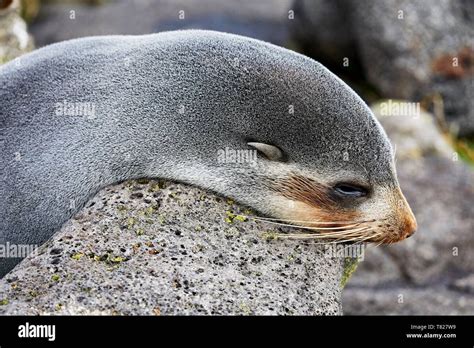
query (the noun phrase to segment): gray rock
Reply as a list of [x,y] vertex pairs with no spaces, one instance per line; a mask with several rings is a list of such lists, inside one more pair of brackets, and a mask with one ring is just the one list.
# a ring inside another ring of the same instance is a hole
[[291,22],[291,36],[306,53],[314,57],[321,59],[332,59],[338,66],[342,66],[344,56],[353,60],[356,46],[352,31],[348,29],[349,14],[345,10],[346,7],[344,1],[338,0],[296,0],[293,5],[295,16],[295,20]]
[[343,271],[343,259],[334,257],[321,247],[310,242],[275,239],[273,226],[251,220],[243,221],[241,214],[252,213],[232,202],[196,188],[178,184],[139,180],[124,183],[104,189],[83,208],[79,214],[34,255],[28,257],[0,281],[0,314],[113,314],[136,315],[209,314],[340,314],[341,278]]
[[[344,299],[348,297],[347,292],[351,292],[352,288],[357,287],[361,287],[371,289],[380,285],[383,284],[383,285],[397,283],[402,276],[398,266],[384,250],[381,246],[376,248],[368,246],[365,250],[364,260],[360,261],[357,268],[350,279],[343,292]],[[348,312],[344,307],[344,313]]]
[[453,289],[458,291],[467,293],[473,295],[474,295],[474,274],[471,274],[463,278],[459,279],[458,279],[451,283],[450,286]]
[[[95,35],[138,34],[145,34],[169,30],[186,29],[210,29],[248,36],[279,44],[285,43],[288,37],[288,10],[292,0],[235,0],[231,1],[209,0],[118,0],[105,3],[99,6],[89,6],[82,4],[55,4],[43,5],[36,21],[30,26],[39,46],[74,38]],[[74,11],[74,19],[71,19],[71,11]]]
[[26,24],[20,15],[20,11],[21,5],[19,0],[13,1],[6,1],[0,9],[0,64],[6,63],[10,60],[30,51],[34,48],[34,43],[32,38],[28,33]]
[[437,315],[441,314],[448,315],[472,315],[474,312],[474,296],[449,290],[444,287],[431,286],[426,288],[400,287],[395,287],[386,289],[352,288],[350,292],[350,298],[344,295],[343,304],[345,314],[370,315]]
[[[295,6],[298,10],[295,17],[294,37],[306,47],[313,47],[317,59],[331,60],[341,67],[343,57],[349,57],[351,62],[358,62],[359,58],[368,81],[373,84],[384,97],[399,98],[415,101],[424,100],[429,103],[435,94],[441,95],[444,105],[444,116],[449,123],[453,132],[463,136],[474,136],[473,78],[474,70],[474,2],[465,0],[423,0],[419,1],[405,0],[372,0],[366,1],[346,0],[330,1],[320,0],[316,1],[296,0]],[[302,35],[300,28],[305,28],[306,34]]]
[[[431,1],[385,0],[381,1],[351,2],[353,28],[356,33],[359,50],[369,80],[377,86],[385,96],[415,100],[419,100],[434,93],[440,93],[444,101],[447,121],[452,121],[460,135],[474,134],[474,108],[472,108],[472,92],[474,57],[474,28],[471,15],[473,2],[442,0]],[[453,59],[457,59],[457,67],[453,66]]]
[[[461,288],[470,288],[459,280],[470,274],[474,274],[474,223],[472,203],[474,199],[474,172],[455,155],[435,126],[431,117],[422,112],[416,117],[404,115],[381,115],[381,104],[372,107],[396,147],[397,169],[401,186],[418,220],[418,232],[411,238],[398,244],[375,249],[369,249],[344,292],[344,309],[346,314],[379,314],[383,313],[412,314],[465,314],[467,308],[474,312],[468,292],[462,294],[470,305],[466,308],[459,305],[455,298],[461,296]],[[397,292],[396,288],[406,288],[414,294],[416,301],[405,303],[404,306],[393,305],[393,297]],[[445,305],[427,305],[431,302]],[[425,313],[422,309],[425,303],[427,307]],[[424,300],[421,305],[415,302]]]

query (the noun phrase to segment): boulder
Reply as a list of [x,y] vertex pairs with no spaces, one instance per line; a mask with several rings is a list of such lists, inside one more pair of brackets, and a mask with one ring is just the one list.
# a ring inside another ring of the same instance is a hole
[[271,225],[247,218],[252,212],[230,200],[196,188],[176,183],[142,180],[126,182],[106,188],[97,195],[47,243],[23,261],[0,281],[0,314],[42,315],[49,314],[158,315],[194,314],[237,315],[259,314],[299,315],[342,314],[340,301],[344,260],[313,242],[275,238],[275,232],[285,232]]

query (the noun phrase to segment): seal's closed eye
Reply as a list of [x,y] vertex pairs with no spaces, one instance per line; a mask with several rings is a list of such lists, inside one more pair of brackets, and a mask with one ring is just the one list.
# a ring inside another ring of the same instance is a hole
[[343,198],[355,198],[364,197],[368,195],[368,189],[359,185],[348,183],[337,183],[333,188],[334,192],[339,196]]
[[276,146],[263,143],[253,142],[249,142],[246,144],[254,148],[261,153],[268,159],[272,161],[284,161],[285,157],[283,151],[277,147]]

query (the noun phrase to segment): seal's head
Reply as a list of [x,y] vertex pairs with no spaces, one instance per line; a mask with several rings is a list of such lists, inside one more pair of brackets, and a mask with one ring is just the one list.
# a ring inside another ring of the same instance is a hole
[[[186,131],[186,146],[180,147],[179,157],[182,162],[178,171],[184,180],[235,198],[265,214],[285,222],[310,228],[314,234],[333,239],[392,243],[410,236],[416,229],[416,220],[399,187],[396,175],[393,150],[384,131],[368,107],[352,89],[319,63],[300,54],[256,40],[230,35],[203,33],[205,43],[187,50],[195,52],[195,63],[183,74],[194,77],[192,88],[178,88],[175,97],[184,105],[191,105],[192,118],[178,122]],[[258,156],[243,158],[242,151],[256,151]],[[188,45],[197,45],[194,40]]]
[[387,244],[400,241],[412,235],[416,231],[417,225],[415,218],[399,186],[396,174],[392,149],[384,132],[368,109],[365,107],[357,111],[367,119],[356,126],[351,122],[339,122],[323,132],[316,132],[313,137],[304,139],[294,146],[294,138],[281,137],[273,144],[262,143],[255,141],[248,142],[248,146],[257,150],[261,155],[259,159],[263,172],[267,173],[265,184],[275,195],[270,199],[271,215],[289,223],[307,227],[326,239],[348,241],[352,240]]
[[[396,173],[392,146],[383,129],[365,103],[346,85],[334,76],[327,80],[320,75],[318,85],[325,84],[325,89],[313,87],[311,98],[306,100],[306,111],[300,117],[289,114],[284,123],[280,123],[280,118],[267,126],[272,128],[271,143],[260,142],[258,136],[251,138],[247,144],[260,153],[261,172],[268,173],[266,184],[274,194],[269,203],[271,214],[286,222],[307,227],[328,239],[348,241],[363,241],[388,244],[403,240],[413,234],[417,227],[416,220],[399,186]],[[262,138],[268,139],[265,133]]]
[[[264,103],[252,120],[248,119],[240,130],[238,125],[232,125],[238,134],[239,147],[253,149],[259,153],[256,163],[243,179],[236,178],[237,190],[246,191],[245,196],[253,198],[249,203],[261,211],[286,223],[309,227],[315,235],[334,240],[349,240],[379,243],[393,243],[411,236],[417,228],[415,217],[400,189],[396,174],[393,149],[387,136],[369,108],[346,84],[319,64],[311,60],[310,66],[303,65],[304,77],[299,68],[292,70],[288,89],[280,88],[277,95],[265,95]],[[228,135],[228,139],[235,138],[235,132]],[[270,78],[274,77],[275,72],[268,72]]]

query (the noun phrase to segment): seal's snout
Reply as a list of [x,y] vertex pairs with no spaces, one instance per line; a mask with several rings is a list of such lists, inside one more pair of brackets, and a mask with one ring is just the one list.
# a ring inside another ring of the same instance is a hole
[[406,239],[411,236],[416,232],[417,228],[417,222],[415,217],[405,197],[399,188],[397,191],[398,201],[399,203],[397,211],[399,218],[399,230],[400,240]]

